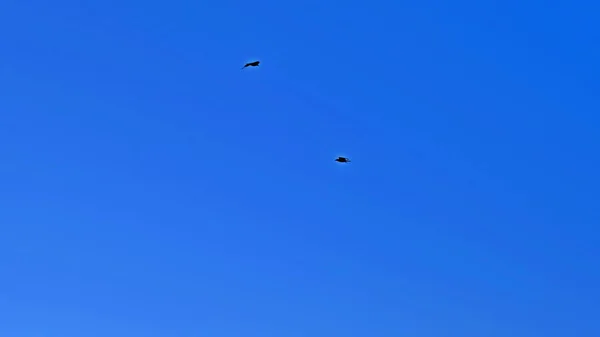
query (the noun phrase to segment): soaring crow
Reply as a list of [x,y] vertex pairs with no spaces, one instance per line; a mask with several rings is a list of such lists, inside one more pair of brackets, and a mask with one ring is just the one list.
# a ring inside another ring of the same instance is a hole
[[341,156],[337,158],[336,157],[335,161],[341,163],[347,163],[351,162],[350,159],[349,159],[345,157],[341,157]]
[[243,69],[250,66],[252,67],[256,67],[259,66],[260,61],[255,61],[253,62],[247,63],[240,69]]

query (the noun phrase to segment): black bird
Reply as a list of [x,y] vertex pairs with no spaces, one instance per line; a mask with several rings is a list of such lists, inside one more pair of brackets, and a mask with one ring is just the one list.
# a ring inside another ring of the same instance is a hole
[[341,156],[337,158],[336,157],[335,161],[341,163],[347,163],[351,162],[351,160],[345,157],[341,157]]
[[255,67],[259,66],[260,62],[261,61],[256,61],[248,63],[247,63],[240,69],[243,69],[250,66],[253,67]]

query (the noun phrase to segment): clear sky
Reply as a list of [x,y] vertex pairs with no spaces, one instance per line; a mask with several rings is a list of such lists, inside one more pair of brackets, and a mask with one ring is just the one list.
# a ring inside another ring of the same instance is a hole
[[[600,4],[596,1],[351,1],[200,0],[144,1],[2,0],[0,8],[0,337],[515,337],[600,337],[600,80]],[[239,70],[245,61],[262,60],[261,67]],[[341,166],[332,160],[346,154],[354,162]]]

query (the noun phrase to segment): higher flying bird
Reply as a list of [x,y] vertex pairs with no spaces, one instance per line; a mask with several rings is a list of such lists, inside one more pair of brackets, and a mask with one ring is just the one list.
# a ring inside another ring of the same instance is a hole
[[341,157],[336,158],[335,161],[341,163],[347,163],[351,162],[350,159],[349,159],[345,157],[339,156]]

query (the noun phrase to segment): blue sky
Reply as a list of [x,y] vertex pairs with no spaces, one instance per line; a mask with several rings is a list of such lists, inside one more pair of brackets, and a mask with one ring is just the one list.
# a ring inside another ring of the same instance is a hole
[[[143,1],[4,0],[0,4],[0,299],[0,335],[8,337],[330,337],[561,336],[600,336],[600,218],[599,137],[600,5],[590,1],[555,3],[536,1],[357,1]],[[261,67],[239,71],[244,62],[261,59]],[[347,154],[354,162],[337,166],[333,158]]]

